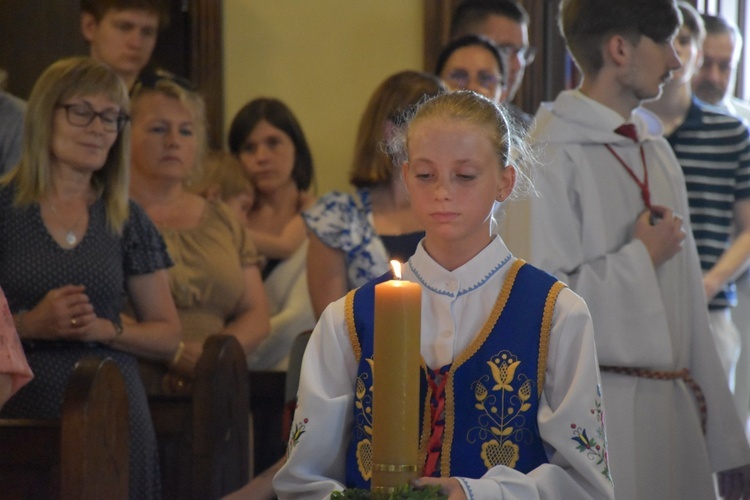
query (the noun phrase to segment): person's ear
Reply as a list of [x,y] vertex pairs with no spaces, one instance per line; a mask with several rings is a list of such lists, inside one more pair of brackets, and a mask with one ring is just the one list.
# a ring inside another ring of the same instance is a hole
[[611,36],[604,44],[603,54],[605,61],[608,59],[612,61],[618,67],[627,65],[630,60],[634,46],[627,38],[617,34]]
[[406,186],[406,182],[407,178],[409,165],[408,166],[408,161],[404,161],[402,165],[400,173],[402,180]]
[[508,199],[508,197],[512,194],[516,179],[516,168],[512,165],[508,165],[503,168],[498,188],[498,194],[496,198],[497,202],[502,202]]
[[90,13],[86,12],[81,12],[80,26],[81,32],[85,40],[90,44],[95,36],[95,35],[98,24],[94,16]]

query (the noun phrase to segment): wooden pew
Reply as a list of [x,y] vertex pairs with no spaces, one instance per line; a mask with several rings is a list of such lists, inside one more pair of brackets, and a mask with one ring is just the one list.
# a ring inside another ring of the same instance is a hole
[[5,499],[26,499],[49,498],[93,500],[106,498],[116,500],[128,498],[129,448],[128,399],[124,382],[116,364],[109,359],[83,358],[77,365],[70,378],[63,400],[60,419],[0,419],[0,496]]
[[243,486],[249,480],[250,460],[249,433],[249,393],[245,355],[238,341],[232,336],[214,335],[205,340],[203,353],[197,364],[191,393],[182,395],[149,394],[149,403],[159,445],[163,499],[217,499]]
[[250,410],[252,415],[254,434],[254,474],[258,475],[274,464],[285,453],[287,436],[284,436],[284,416],[286,372],[268,371],[248,371],[248,377],[251,390],[250,399]]

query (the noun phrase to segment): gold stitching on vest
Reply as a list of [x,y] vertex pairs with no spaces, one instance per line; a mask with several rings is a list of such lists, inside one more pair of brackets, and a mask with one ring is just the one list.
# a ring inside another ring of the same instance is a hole
[[552,287],[546,299],[541,327],[540,338],[538,362],[537,388],[538,392],[538,398],[541,398],[544,386],[549,346],[549,340],[552,324],[553,315],[557,299],[560,293],[566,286],[563,282],[557,281]]
[[358,339],[354,317],[354,296],[357,290],[356,289],[347,293],[345,301],[345,316],[349,337],[357,364],[359,364],[361,356],[361,346]]
[[522,259],[517,259],[512,265],[491,313],[480,332],[466,349],[458,356],[445,376],[450,378],[446,384],[445,391],[445,424],[443,438],[444,447],[442,451],[440,470],[442,477],[450,477],[450,461],[455,423],[454,422],[454,400],[453,373],[477,352],[492,331],[507,302],[518,272],[525,263]]

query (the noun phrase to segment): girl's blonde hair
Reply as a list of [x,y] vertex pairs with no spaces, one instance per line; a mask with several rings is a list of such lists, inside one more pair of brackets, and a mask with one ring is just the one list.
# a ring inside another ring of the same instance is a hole
[[[486,97],[470,90],[462,90],[439,95],[422,101],[408,118],[407,125],[394,139],[389,146],[392,156],[408,162],[408,144],[410,131],[421,122],[432,119],[438,119],[458,121],[474,124],[487,132],[488,137],[497,155],[500,168],[513,168],[517,174],[512,193],[507,199],[518,199],[534,192],[532,183],[529,176],[531,168],[536,164],[535,156],[527,141],[523,126],[513,120],[511,116],[504,108]],[[497,220],[501,215],[500,202],[495,202],[492,211],[493,220],[491,231],[495,232]]]
[[523,126],[515,121],[502,105],[498,105],[484,96],[469,90],[461,90],[436,96],[422,101],[407,119],[407,124],[403,131],[393,139],[389,147],[391,154],[408,162],[408,148],[409,132],[419,122],[434,118],[467,122],[483,128],[487,133],[497,155],[501,168],[510,167],[516,169],[516,180],[511,199],[517,199],[534,191],[528,174],[531,168],[537,161],[527,141]]
[[[51,187],[51,149],[54,115],[56,109],[74,97],[103,95],[120,107],[121,113],[127,113],[129,105],[128,92],[122,80],[108,67],[87,57],[72,57],[57,61],[47,68],[35,83],[28,101],[24,124],[24,137],[21,159],[18,165],[0,180],[0,184],[6,185],[14,181],[16,185],[15,205],[21,206],[40,202]],[[130,156],[130,126],[125,122],[109,151],[103,167],[92,174],[91,183],[95,193],[104,200],[108,227],[116,234],[120,234],[128,216],[128,199]]]

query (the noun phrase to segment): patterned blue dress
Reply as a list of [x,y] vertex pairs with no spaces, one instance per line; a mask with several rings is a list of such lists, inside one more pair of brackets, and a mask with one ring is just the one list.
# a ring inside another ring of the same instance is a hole
[[394,236],[381,236],[376,233],[373,223],[372,211],[369,192],[365,189],[359,189],[355,195],[335,191],[322,196],[314,206],[301,214],[309,230],[319,238],[323,243],[331,248],[343,251],[346,258],[347,274],[349,289],[354,289],[382,275],[390,269],[389,259],[395,258],[405,263],[416,250],[417,245],[425,233],[420,232]]
[[[172,264],[161,236],[141,208],[130,202],[130,214],[122,236],[115,235],[107,228],[104,202],[100,199],[89,207],[89,224],[86,232],[78,245],[70,249],[61,248],[48,232],[42,220],[38,203],[23,207],[14,207],[12,203],[14,190],[12,185],[0,189],[0,270],[0,280],[12,313],[32,309],[50,290],[71,284],[83,284],[98,317],[118,321],[126,292],[125,281],[128,276],[146,274],[168,267]],[[129,493],[131,499],[160,499],[160,482],[157,445],[146,396],[138,371],[137,359],[132,355],[97,342],[55,341],[24,341],[24,350],[35,378],[8,401],[0,415],[10,418],[58,418],[63,395],[70,375],[76,362],[84,356],[110,357],[116,362],[125,379],[130,405],[130,460]]]

